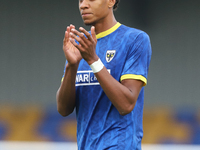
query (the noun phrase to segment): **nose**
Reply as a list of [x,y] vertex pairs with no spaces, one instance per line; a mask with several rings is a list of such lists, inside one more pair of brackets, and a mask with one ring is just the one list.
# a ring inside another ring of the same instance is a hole
[[89,6],[88,0],[82,0],[80,1],[79,2],[79,8],[82,9],[88,8]]

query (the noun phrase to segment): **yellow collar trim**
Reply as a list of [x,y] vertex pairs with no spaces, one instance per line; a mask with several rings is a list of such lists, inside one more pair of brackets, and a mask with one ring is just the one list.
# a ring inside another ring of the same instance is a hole
[[118,21],[117,24],[116,24],[111,28],[107,30],[96,35],[96,38],[99,39],[108,35],[118,29],[121,25]]

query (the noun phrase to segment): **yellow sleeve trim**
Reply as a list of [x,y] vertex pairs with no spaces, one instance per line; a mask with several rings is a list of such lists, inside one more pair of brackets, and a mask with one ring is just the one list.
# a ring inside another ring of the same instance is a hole
[[113,27],[107,30],[96,35],[97,40],[98,39],[106,36],[118,29],[121,25],[118,21]]
[[146,86],[147,84],[147,80],[144,76],[140,75],[128,74],[124,74],[126,75],[122,75],[120,79],[120,81],[127,79],[131,79],[140,80],[145,83],[144,84],[143,86]]
[[61,84],[63,82],[64,76],[61,80]]

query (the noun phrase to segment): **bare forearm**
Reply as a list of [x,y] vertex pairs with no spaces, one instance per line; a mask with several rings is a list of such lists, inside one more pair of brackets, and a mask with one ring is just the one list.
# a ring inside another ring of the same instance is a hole
[[[121,115],[125,115],[131,112],[133,109],[137,100],[140,90],[136,89],[130,89],[126,86],[114,79],[107,71],[105,67],[101,70],[101,71],[95,74],[101,86],[109,99],[119,112]],[[138,80],[139,84],[141,83]],[[142,86],[142,83],[141,84]]]
[[67,65],[66,68],[65,75],[62,83],[61,84],[59,90],[58,88],[56,99],[57,97],[57,108],[59,113],[63,116],[67,116],[72,113],[75,107],[75,79],[78,65],[72,66]]

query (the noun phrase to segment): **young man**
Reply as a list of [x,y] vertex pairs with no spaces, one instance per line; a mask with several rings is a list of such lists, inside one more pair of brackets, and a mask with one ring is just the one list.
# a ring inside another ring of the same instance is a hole
[[79,0],[79,7],[82,18],[86,25],[92,25],[91,32],[87,32],[84,28],[80,27],[78,31],[73,25],[68,26],[65,35],[63,42],[63,49],[66,59],[66,64],[61,85],[57,92],[57,108],[59,113],[63,116],[67,116],[73,112],[76,107],[77,125],[77,141],[79,150],[140,150],[143,133],[142,125],[143,109],[144,87],[147,82],[147,76],[151,55],[151,48],[148,35],[142,31],[122,25],[114,17],[113,11],[117,6],[120,0]]

